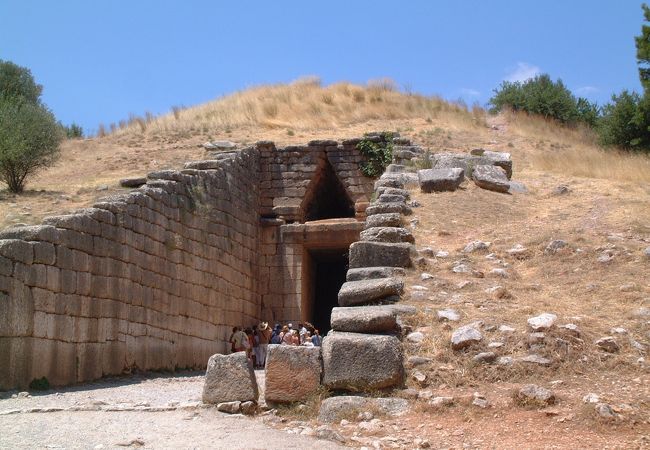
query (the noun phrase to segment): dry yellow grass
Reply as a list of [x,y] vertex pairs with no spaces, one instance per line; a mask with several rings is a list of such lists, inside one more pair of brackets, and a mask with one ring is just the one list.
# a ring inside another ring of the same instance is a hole
[[481,123],[483,111],[475,108],[472,113],[463,105],[453,104],[434,96],[410,95],[399,92],[391,80],[370,81],[366,86],[343,82],[322,87],[319,78],[312,77],[298,80],[289,84],[266,85],[252,88],[229,95],[201,105],[185,109],[175,108],[168,114],[156,118],[134,119],[125,127],[114,132],[116,136],[152,135],[167,134],[183,136],[205,133],[217,133],[248,126],[267,128],[283,128],[294,131],[322,129],[334,129],[342,126],[374,120],[387,120],[420,118],[432,121],[441,119],[461,123],[466,127]]

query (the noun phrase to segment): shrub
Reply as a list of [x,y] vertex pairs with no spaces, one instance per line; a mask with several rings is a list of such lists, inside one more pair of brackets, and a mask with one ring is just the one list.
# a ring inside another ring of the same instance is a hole
[[43,87],[36,83],[29,69],[17,65],[9,61],[0,60],[0,99],[9,100],[21,100],[36,104],[39,103]]
[[392,152],[393,148],[392,139],[392,133],[388,132],[383,132],[379,134],[379,139],[375,139],[376,135],[370,136],[368,135],[357,144],[357,149],[359,149],[362,155],[366,157],[367,161],[360,163],[360,169],[363,174],[368,177],[375,178],[381,176],[387,167],[392,161]]
[[73,122],[72,124],[68,126],[62,125],[61,126],[64,133],[68,139],[79,138],[83,137],[83,130],[81,126]]
[[18,193],[23,191],[27,178],[40,169],[51,166],[59,157],[59,144],[63,135],[52,113],[43,106],[22,100],[13,100],[5,99],[0,101],[0,180],[7,184],[10,191]]
[[598,133],[601,144],[607,146],[617,146],[627,149],[650,149],[650,132],[647,127],[650,122],[650,101],[647,96],[643,97],[636,93],[625,90],[621,94],[612,96],[612,101],[603,107],[603,115],[599,124]]
[[495,90],[495,94],[490,100],[493,112],[498,112],[506,108],[516,111],[522,111],[532,114],[540,115],[546,118],[552,118],[562,123],[569,124],[583,122],[593,126],[598,118],[599,108],[584,98],[576,98],[561,80],[553,81],[548,74],[542,74],[523,82],[511,82],[505,81]]

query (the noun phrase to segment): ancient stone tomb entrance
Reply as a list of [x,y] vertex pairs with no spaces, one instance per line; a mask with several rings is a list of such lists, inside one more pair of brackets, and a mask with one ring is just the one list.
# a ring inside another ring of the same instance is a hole
[[341,182],[338,178],[328,160],[326,158],[316,174],[311,186],[306,195],[301,208],[305,213],[305,221],[313,221],[325,219],[340,218],[351,218],[355,217],[355,212],[354,203],[350,198]]
[[308,249],[303,273],[309,286],[303,294],[302,309],[304,318],[310,322],[324,335],[330,328],[330,319],[332,308],[338,305],[338,292],[345,281],[348,265],[348,247],[330,249]]

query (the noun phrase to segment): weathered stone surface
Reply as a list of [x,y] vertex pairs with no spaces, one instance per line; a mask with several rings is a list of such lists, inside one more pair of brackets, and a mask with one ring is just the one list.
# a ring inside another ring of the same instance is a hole
[[378,227],[402,227],[402,217],[401,213],[386,213],[384,214],[377,214],[367,217],[365,225],[366,229]]
[[207,142],[203,144],[203,148],[207,150],[231,150],[237,147],[237,144],[234,143],[230,141],[210,141],[212,142]]
[[483,337],[477,326],[474,324],[470,324],[458,328],[452,333],[451,340],[452,348],[455,350],[459,350],[468,347],[481,341]]
[[519,359],[519,361],[526,363],[535,364],[543,366],[549,366],[552,364],[552,360],[550,360],[550,359],[537,354],[533,354],[525,356]]
[[472,177],[476,185],[484,189],[502,193],[506,193],[509,191],[510,185],[506,172],[500,167],[487,165],[479,165],[473,168]]
[[545,249],[545,254],[554,254],[558,252],[559,250],[568,246],[567,242],[563,240],[554,240],[549,243]]
[[137,178],[131,178],[121,179],[119,182],[120,186],[128,188],[136,188],[146,184],[148,178],[144,177],[139,177]]
[[455,322],[460,320],[460,314],[455,309],[447,308],[442,310],[438,310],[437,313],[438,320],[443,321],[451,321]]
[[615,353],[621,349],[615,339],[611,336],[606,336],[599,339],[595,342],[596,346],[602,350],[609,353]]
[[386,193],[379,195],[379,196],[376,201],[379,203],[405,203],[406,201],[406,197],[401,195],[393,194],[387,194]]
[[349,281],[344,283],[339,291],[338,298],[339,305],[346,306],[361,305],[379,301],[387,297],[395,296],[399,296],[403,293],[404,283],[401,279],[393,278],[380,278],[376,279],[353,281]]
[[411,266],[411,261],[410,256],[412,245],[405,243],[389,243],[367,242],[355,242],[350,246],[349,257],[349,268],[386,266],[389,267],[401,267],[406,268]]
[[361,333],[382,333],[386,332],[393,333],[399,331],[400,327],[398,321],[398,311],[390,305],[382,305],[379,306],[336,307],[332,309],[331,318],[331,326],[334,331]]
[[493,362],[496,360],[497,356],[494,352],[482,352],[475,355],[471,360],[477,363],[486,363],[488,364]]
[[242,402],[238,401],[231,401],[229,402],[222,402],[217,404],[217,410],[228,414],[238,414],[240,411]]
[[380,398],[353,396],[337,396],[325,399],[321,404],[318,419],[320,422],[329,423],[338,422],[343,419],[352,417],[356,417],[358,413],[366,411],[373,411],[385,414],[389,416],[399,416],[409,411],[409,404],[406,399],[398,398]]
[[469,243],[464,247],[463,252],[466,253],[472,253],[477,251],[486,250],[490,247],[491,243],[478,240]]
[[360,267],[347,270],[346,281],[353,281],[373,279],[397,277],[403,277],[407,274],[404,268],[396,267]]
[[365,212],[367,216],[371,216],[377,214],[395,213],[399,213],[404,215],[408,215],[412,214],[412,210],[405,203],[397,202],[391,203],[375,203],[368,207]]
[[544,331],[550,329],[554,325],[557,318],[556,314],[548,313],[542,313],[542,314],[528,319],[527,322],[531,329],[535,331]]
[[[512,161],[509,153],[488,151],[481,149],[475,149],[473,154],[469,155],[460,153],[440,153],[432,155],[432,163],[434,168],[462,168],[469,177],[473,168],[479,165],[487,165],[498,166],[504,169],[509,179],[512,174]],[[479,155],[477,151],[483,152]]]
[[464,179],[464,170],[459,168],[445,168],[441,169],[431,169],[419,170],[417,174],[421,191],[426,193],[448,191],[453,191],[457,189]]
[[480,149],[475,149],[471,151],[472,155],[481,156],[491,161],[493,165],[503,168],[509,180],[512,176],[512,163],[511,154],[507,152],[499,152],[484,150],[480,154],[475,151]]
[[[269,345],[265,369],[265,390],[264,394],[266,402],[280,403],[304,401],[317,392],[320,386],[321,368],[320,347],[309,347],[282,345]],[[287,378],[290,373],[290,382]]]
[[360,240],[364,241],[383,242],[394,243],[403,242],[414,243],[415,240],[411,232],[405,228],[397,227],[374,227],[372,228],[368,228],[360,233]]
[[384,173],[381,177],[375,184],[375,192],[379,186],[380,187],[384,186],[387,187],[404,188],[408,189],[413,188],[418,186],[418,178],[415,173],[407,172],[402,173]]
[[252,365],[246,356],[245,352],[238,352],[228,355],[215,354],[211,356],[208,362],[206,373],[202,399],[204,403],[216,404],[237,401],[257,401],[258,395],[258,389]]
[[404,189],[395,188],[387,187],[380,187],[376,192],[377,196],[381,196],[385,194],[390,195],[397,195],[403,197],[407,200],[410,199],[410,193],[408,190]]
[[529,405],[547,406],[555,403],[555,395],[548,389],[533,384],[529,384],[522,387],[516,394],[515,398],[520,404]]
[[330,389],[341,389],[351,391],[367,391],[401,385],[404,377],[404,372],[402,364],[402,351],[400,341],[394,336],[373,335],[341,332],[331,332],[323,339],[323,385]]

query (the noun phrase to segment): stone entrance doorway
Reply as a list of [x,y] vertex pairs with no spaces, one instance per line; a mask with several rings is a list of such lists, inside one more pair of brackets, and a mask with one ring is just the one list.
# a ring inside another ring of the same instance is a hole
[[311,316],[307,318],[320,332],[324,336],[330,329],[330,319],[332,308],[338,305],[338,292],[345,281],[348,267],[348,247],[334,249],[320,249],[308,250],[308,259],[307,263],[311,277],[311,284],[312,288],[308,293],[306,315]]

